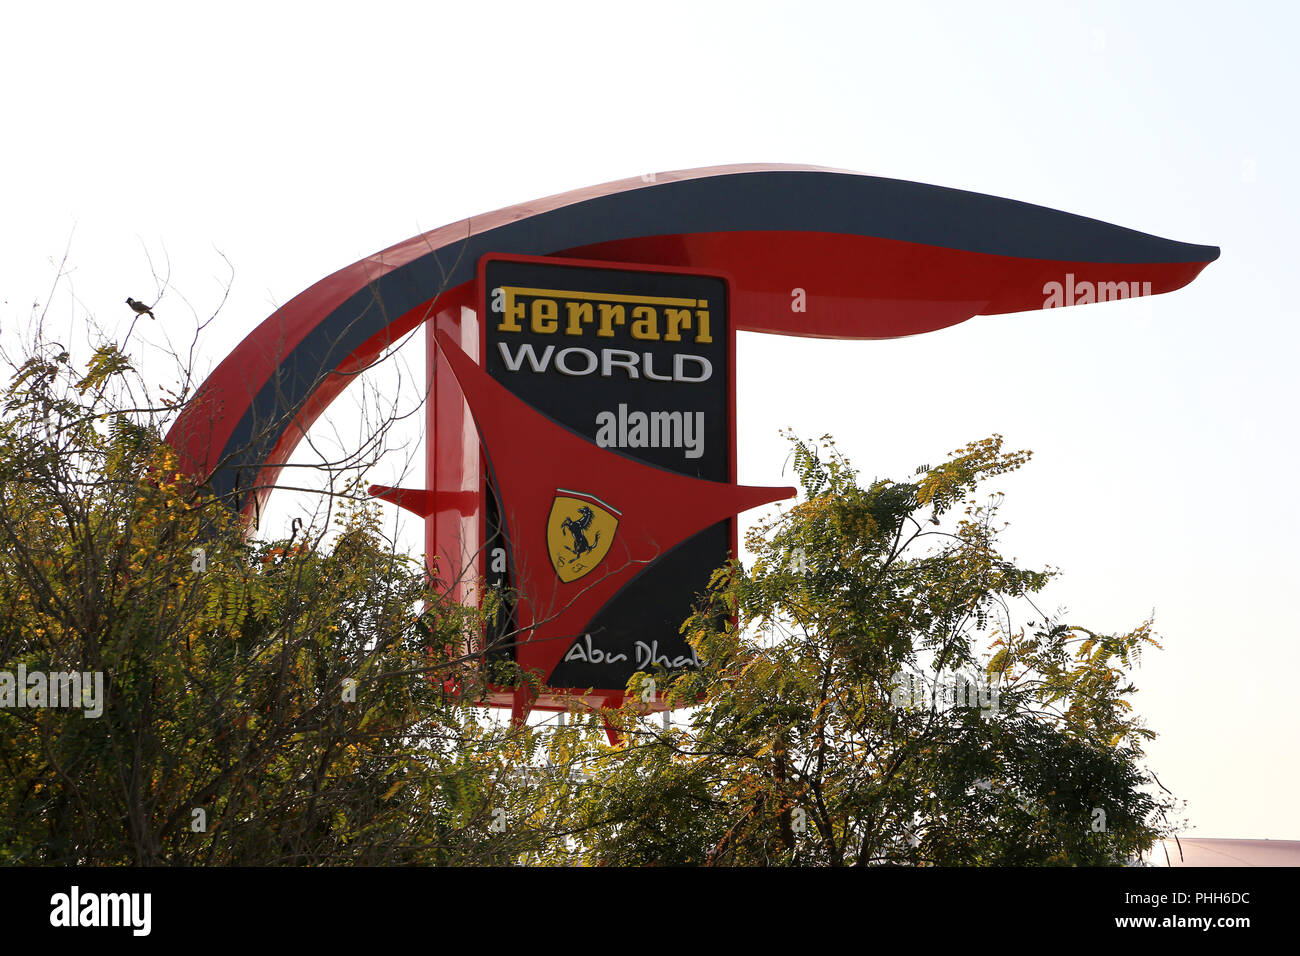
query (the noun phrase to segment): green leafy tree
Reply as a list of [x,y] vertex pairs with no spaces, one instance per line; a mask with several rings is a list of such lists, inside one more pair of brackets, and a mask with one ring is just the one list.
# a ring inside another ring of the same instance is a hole
[[1126,633],[1105,636],[1043,614],[1033,602],[1055,572],[1021,568],[998,553],[997,495],[980,501],[980,485],[1029,461],[1029,452],[1004,452],[999,435],[961,448],[937,467],[921,467],[912,481],[859,483],[857,473],[827,438],[816,444],[791,439],[803,500],[751,532],[752,569],[733,564],[717,573],[697,613],[682,627],[705,664],[699,671],[634,677],[633,691],[655,676],[672,706],[698,705],[689,726],[665,731],[630,705],[617,715],[622,745],[605,755],[576,805],[582,859],[604,864],[1017,865],[1124,863],[1162,835],[1172,800],[1150,793],[1155,781],[1141,769],[1142,743],[1154,736],[1132,713],[1130,670],[1144,646],[1157,646],[1149,621]]
[[[1023,466],[1029,454],[1004,452],[998,436],[970,445],[905,482],[875,481],[866,487],[832,443],[793,442],[803,499],[751,534],[752,566],[721,568],[684,630],[704,663],[700,670],[635,676],[623,711],[513,727],[472,707],[486,683],[536,678],[489,669],[490,622],[505,596],[489,592],[482,608],[459,606],[383,535],[371,504],[344,506],[329,527],[296,528],[286,539],[260,541],[212,490],[187,479],[160,435],[186,395],[152,400],[124,347],[105,341],[80,365],[63,347],[37,341],[13,367],[0,420],[0,704],[5,674],[32,673],[102,674],[96,715],[40,697],[0,706],[0,862],[36,864],[613,864],[634,865],[1101,864],[1125,862],[1165,833],[1172,804],[1141,767],[1143,742],[1154,736],[1131,711],[1131,671],[1143,647],[1156,645],[1149,621],[1124,634],[1100,634],[1042,613],[1034,602],[1055,572],[1021,568],[998,553],[997,498],[980,498],[985,481]],[[692,710],[688,724],[665,730],[639,710],[646,695]],[[604,719],[618,731],[618,745],[604,743]]]

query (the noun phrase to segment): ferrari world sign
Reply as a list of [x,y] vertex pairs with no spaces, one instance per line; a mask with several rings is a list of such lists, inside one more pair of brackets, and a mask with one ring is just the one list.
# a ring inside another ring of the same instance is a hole
[[485,651],[534,674],[543,688],[492,686],[480,703],[510,707],[520,720],[532,708],[559,709],[575,697],[592,707],[618,706],[632,674],[700,664],[678,629],[712,572],[736,552],[738,514],[794,494],[794,488],[736,484],[734,340],[737,331],[874,340],[937,330],[979,315],[1024,311],[1179,290],[1219,255],[1217,248],[1169,240],[1038,206],[962,191],[811,167],[742,165],[653,174],[546,198],[433,230],[349,266],[308,288],[264,321],[215,370],[167,436],[190,470],[249,513],[260,506],[305,430],[358,372],[420,323],[425,326],[430,379],[425,488],[372,487],[370,493],[423,516],[431,573],[463,601],[475,600],[480,584],[506,586],[515,599],[485,636]]

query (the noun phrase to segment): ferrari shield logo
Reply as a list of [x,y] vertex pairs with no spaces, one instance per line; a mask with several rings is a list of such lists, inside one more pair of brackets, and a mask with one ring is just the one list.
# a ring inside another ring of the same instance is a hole
[[548,549],[554,569],[561,580],[566,583],[578,580],[594,569],[608,555],[622,513],[594,496],[565,489],[557,489],[547,525]]

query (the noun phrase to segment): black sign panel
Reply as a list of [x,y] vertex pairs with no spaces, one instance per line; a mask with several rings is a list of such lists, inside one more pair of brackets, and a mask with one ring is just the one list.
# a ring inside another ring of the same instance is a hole
[[[606,450],[680,474],[720,482],[734,480],[732,342],[726,280],[716,276],[606,266],[600,263],[488,256],[481,265],[481,314],[484,318],[483,366],[492,377],[540,412]],[[635,671],[697,664],[679,629],[714,570],[724,563],[735,548],[735,521],[728,520],[709,527],[660,556],[615,594],[571,645],[546,683],[555,688],[622,689]],[[598,475],[590,488],[574,489],[568,507],[597,541],[600,521],[617,521],[598,496]],[[488,583],[511,583],[497,569],[508,566],[488,541]],[[489,533],[499,526],[498,508],[510,508],[487,493]],[[566,581],[587,572],[577,562],[555,571]],[[538,462],[537,481],[547,482],[547,462]]]

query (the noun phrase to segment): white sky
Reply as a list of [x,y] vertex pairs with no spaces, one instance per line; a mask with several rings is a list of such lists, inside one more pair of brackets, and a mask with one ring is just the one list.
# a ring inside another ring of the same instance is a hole
[[[201,347],[205,372],[277,306],[330,272],[428,228],[533,198],[640,173],[734,162],[803,162],[1010,196],[1178,240],[1222,246],[1224,256],[1187,289],[1151,300],[973,320],[953,329],[903,340],[848,343],[743,335],[738,349],[741,481],[783,484],[781,425],[812,437],[830,431],[866,474],[902,478],[961,444],[997,431],[1036,454],[1029,468],[1005,479],[1008,554],[1066,572],[1047,597],[1081,623],[1109,633],[1133,627],[1154,609],[1166,650],[1144,658],[1136,707],[1162,735],[1148,750],[1164,784],[1186,798],[1195,836],[1297,839],[1298,628],[1286,606],[1297,579],[1296,308],[1290,292],[1296,243],[1296,7],[1279,3],[909,4],[820,3],[475,3],[29,4],[0,6],[0,332],[9,342],[47,300],[56,262],[70,243],[71,292],[54,298],[55,329],[88,314],[119,335],[130,319],[123,298],[155,299],[149,263],[171,259],[171,288],[138,346],[141,361],[166,332],[185,343],[198,313],[216,308],[228,258],[236,270],[231,298]],[[410,365],[420,376],[423,344],[417,341]],[[280,522],[299,504],[276,502]],[[350,394],[336,404],[346,428]]]

